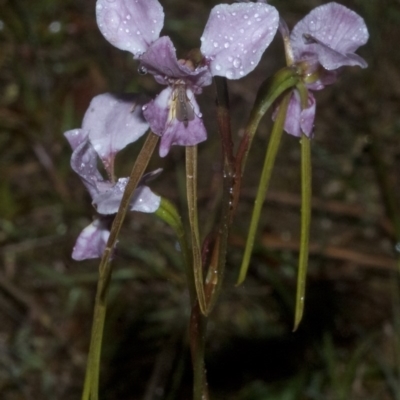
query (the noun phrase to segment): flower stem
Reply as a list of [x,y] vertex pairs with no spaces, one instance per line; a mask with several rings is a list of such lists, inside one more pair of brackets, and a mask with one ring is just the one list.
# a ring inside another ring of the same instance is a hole
[[192,247],[193,267],[194,280],[200,309],[203,314],[206,315],[207,311],[204,288],[203,267],[202,263],[200,239],[198,223],[197,200],[197,146],[186,146],[186,184],[190,230],[191,242]]
[[217,116],[218,128],[222,143],[223,167],[223,193],[218,230],[215,234],[214,246],[212,251],[205,284],[205,288],[208,314],[209,314],[217,302],[223,281],[230,228],[236,209],[237,201],[234,200],[239,198],[241,176],[235,172],[236,165],[235,158],[233,154],[233,145],[230,118],[229,101],[227,82],[226,78],[214,77],[217,96]]
[[107,304],[107,296],[112,274],[112,267],[110,259],[118,237],[120,230],[128,209],[131,197],[138,184],[146,168],[158,141],[158,137],[154,133],[150,132],[136,161],[132,169],[129,180],[124,191],[119,208],[112,225],[109,238],[99,266],[99,277],[96,294],[90,346],[86,371],[82,400],[98,400],[99,377],[102,340],[103,335]]
[[272,131],[266,154],[255,202],[248,234],[243,258],[238,280],[237,285],[241,284],[245,279],[249,265],[250,260],[261,212],[269,182],[279,146],[281,139],[288,106],[291,94],[291,91],[286,94],[280,104],[277,116]]
[[204,358],[205,352],[206,330],[208,317],[202,314],[198,302],[196,302],[192,309],[189,328],[190,336],[190,342],[193,370],[193,400],[209,400],[208,388],[205,365]]

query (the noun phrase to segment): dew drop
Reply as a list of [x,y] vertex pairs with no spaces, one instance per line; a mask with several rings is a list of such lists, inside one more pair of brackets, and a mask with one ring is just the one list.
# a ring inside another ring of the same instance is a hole
[[243,18],[246,19],[248,19],[248,15],[246,13]]
[[141,35],[141,33],[138,29],[136,32],[137,35]]
[[216,64],[215,67],[216,70],[219,71],[221,70],[221,66],[218,64]]
[[228,48],[229,47],[229,43],[227,41],[224,45],[225,48]]
[[141,64],[138,68],[138,72],[140,75],[144,75],[147,74],[148,71],[146,67],[142,65]]
[[234,74],[232,70],[227,70],[226,74],[226,78],[228,79],[232,79],[234,76]]
[[218,44],[218,43],[219,42],[214,42],[213,45],[216,49],[219,45]]
[[239,68],[241,65],[241,60],[239,58],[235,58],[233,61],[233,65],[235,68]]
[[244,33],[244,29],[242,28],[238,31],[242,34]]

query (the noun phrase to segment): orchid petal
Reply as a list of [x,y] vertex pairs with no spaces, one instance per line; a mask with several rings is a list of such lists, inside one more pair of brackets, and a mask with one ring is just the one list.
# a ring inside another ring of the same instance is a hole
[[72,258],[78,261],[86,259],[98,258],[101,257],[104,250],[106,246],[107,241],[110,234],[109,227],[109,223],[108,219],[96,219],[81,232],[76,241],[75,245],[73,249]]
[[136,141],[147,131],[148,125],[143,116],[141,110],[144,98],[136,94],[131,94],[117,95],[106,93],[93,98],[83,120],[82,128],[89,132],[89,138],[92,144],[103,163],[109,175],[111,176],[115,155],[128,144]]
[[318,7],[313,10],[294,27],[290,37],[296,61],[312,57],[316,57],[321,65],[328,70],[333,70],[345,65],[358,65],[364,68],[368,65],[361,57],[353,54],[358,48],[366,43],[369,36],[367,28],[363,19],[353,11],[339,4],[333,2]]
[[149,103],[143,106],[143,113],[150,126],[151,131],[156,134],[160,136],[163,134],[168,118],[170,103],[170,98],[171,100],[173,90],[172,87],[168,87],[161,91],[156,98]]
[[359,66],[362,68],[366,68],[368,65],[366,61],[361,57],[354,53],[349,53],[343,54],[331,48],[317,39],[310,34],[306,42],[314,43],[319,62],[325,69],[330,71],[335,70],[343,66]]
[[[295,90],[292,95],[289,103],[285,121],[284,125],[284,129],[287,133],[300,138],[303,132],[307,137],[311,137],[312,135],[314,123],[316,106],[316,102],[314,97],[311,92],[308,92],[308,107],[302,110],[301,105],[299,93]],[[274,121],[275,119],[278,108],[274,113],[273,117]]]
[[168,87],[161,92],[156,98],[148,104],[144,106],[144,115],[150,125],[151,130],[156,134],[161,136],[161,140],[159,153],[162,158],[167,155],[172,145],[190,146],[195,145],[207,139],[207,134],[201,117],[201,113],[192,91],[187,88],[186,93],[191,106],[193,107],[194,119],[186,122],[180,121],[175,117],[175,111],[170,109],[175,106],[172,101],[173,91],[172,87]]
[[63,133],[73,148],[73,152],[71,158],[71,168],[79,175],[92,198],[98,193],[97,187],[99,182],[104,181],[97,167],[97,155],[95,150],[88,139],[88,132],[82,129],[75,129]]
[[137,58],[146,51],[150,44],[158,38],[164,23],[164,14],[163,9],[158,0],[97,0],[96,7],[96,14],[98,27],[103,35],[111,44],[120,49],[129,51]]
[[[106,215],[114,214],[118,211],[122,197],[129,179],[130,178],[119,178],[116,184],[106,190],[99,192],[93,199],[93,204],[99,214]],[[149,213],[157,210],[160,204],[160,197],[156,195],[146,186],[138,186],[130,202],[130,211],[137,211]]]
[[188,123],[188,126],[185,126],[184,123],[175,119],[168,123],[166,129],[161,138],[159,153],[160,157],[165,157],[168,153],[172,145],[188,146],[192,146],[196,145],[201,142],[205,141],[207,137],[207,133],[205,127],[201,118],[196,115],[194,119]]
[[211,71],[213,75],[224,76],[230,79],[238,79],[250,73],[257,65],[263,53],[271,42],[278,28],[279,18],[277,10],[272,6],[261,3],[239,3],[230,5],[222,4],[215,6],[211,12],[202,37],[201,51],[208,61]]
[[196,93],[201,93],[201,87],[210,85],[212,81],[212,77],[207,66],[199,67],[195,69],[192,69],[186,65],[179,62],[176,55],[176,50],[170,38],[165,36],[160,38],[150,46],[141,59],[141,66],[145,67],[148,72],[152,74],[158,83],[165,85],[170,84],[169,79],[183,79],[187,82],[189,82]]

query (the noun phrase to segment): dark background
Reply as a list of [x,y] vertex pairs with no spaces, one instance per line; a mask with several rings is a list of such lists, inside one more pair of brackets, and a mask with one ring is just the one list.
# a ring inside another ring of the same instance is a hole
[[[312,143],[313,173],[313,219],[305,317],[297,333],[292,333],[299,227],[300,186],[299,175],[300,149],[298,138],[284,136],[261,221],[262,232],[257,240],[248,279],[240,288],[234,287],[271,124],[269,115],[261,123],[245,174],[240,207],[233,228],[224,291],[209,325],[206,355],[211,399],[263,400],[320,399],[345,400],[400,399],[400,291],[397,280],[395,227],[399,197],[400,137],[400,50],[400,2],[396,0],[352,0],[343,3],[364,17],[370,32],[370,42],[357,52],[369,62],[369,69],[347,68],[338,83],[317,94],[316,132]],[[80,398],[89,341],[98,261],[75,262],[69,257],[76,237],[95,214],[83,185],[69,167],[70,149],[62,132],[79,126],[92,96],[105,92],[143,91],[153,96],[161,90],[151,76],[138,76],[137,65],[130,54],[114,48],[99,34],[94,15],[95,1],[61,0],[0,0],[0,398],[6,400],[33,399],[69,400]],[[117,254],[104,342],[100,399],[109,400],[190,399],[191,372],[186,333],[189,311],[181,260],[172,231],[154,215],[130,214],[123,228]],[[200,145],[199,208],[203,234],[216,222],[220,192],[220,149],[215,125],[214,88],[210,85],[199,99],[210,139]],[[181,56],[197,45],[214,1],[163,0],[166,17],[163,33],[171,36]],[[229,82],[235,138],[242,133],[259,84],[284,64],[282,42],[278,34],[255,71],[240,81]],[[184,214],[184,148],[175,148],[165,160],[154,155],[150,168],[164,167],[164,172],[152,185],[153,190],[173,201]],[[278,0],[271,2],[291,27],[321,1],[317,0]],[[140,146],[136,143],[118,154],[118,176],[127,176]],[[392,199],[392,212],[385,205],[385,199]]]

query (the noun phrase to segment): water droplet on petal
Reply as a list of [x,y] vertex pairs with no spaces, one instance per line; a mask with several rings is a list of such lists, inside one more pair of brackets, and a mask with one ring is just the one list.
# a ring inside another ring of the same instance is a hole
[[232,70],[227,70],[226,74],[226,78],[228,79],[232,79],[234,76],[234,74]]
[[144,75],[147,74],[148,71],[146,67],[142,65],[141,64],[138,68],[138,72],[140,75]]
[[221,66],[218,64],[216,64],[215,67],[216,70],[219,71],[221,70]]
[[229,47],[229,43],[227,41],[224,45],[225,48],[228,48]]
[[233,65],[235,68],[239,68],[241,65],[241,60],[239,58],[235,58],[233,61]]
[[219,45],[218,44],[218,43],[219,42],[214,42],[213,45],[216,49]]

